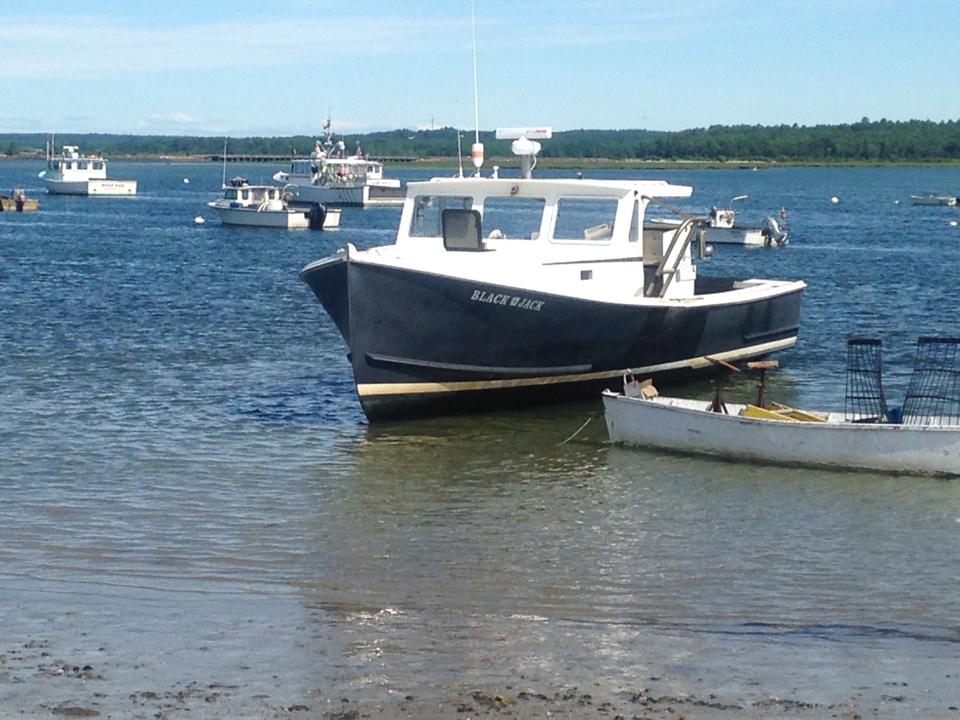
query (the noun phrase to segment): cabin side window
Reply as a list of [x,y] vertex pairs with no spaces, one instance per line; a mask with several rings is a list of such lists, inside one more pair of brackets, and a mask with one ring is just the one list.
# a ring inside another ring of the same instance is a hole
[[535,239],[539,237],[540,225],[546,201],[542,198],[508,196],[487,197],[483,205],[483,219],[484,237],[490,239]]
[[105,167],[102,161],[95,161],[92,165],[93,170],[101,170]]
[[237,190],[234,188],[230,188],[225,191],[225,199],[232,200],[236,200],[238,196]]
[[86,161],[79,161],[78,164],[78,169],[83,170],[87,170],[88,168],[88,162]]
[[249,200],[250,196],[250,194],[249,190],[242,190],[241,193],[241,199],[244,200]]
[[442,233],[441,222],[441,214],[444,209],[472,210],[472,198],[459,196],[417,196],[414,200],[414,208],[409,233],[410,237],[441,237]]
[[565,241],[587,241],[606,242],[611,240],[618,204],[617,198],[571,197],[559,199],[557,207],[557,216],[553,239]]

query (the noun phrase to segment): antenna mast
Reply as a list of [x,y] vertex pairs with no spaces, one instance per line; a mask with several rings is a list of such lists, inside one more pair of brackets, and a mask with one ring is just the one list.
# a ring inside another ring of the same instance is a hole
[[471,0],[471,21],[473,52],[473,69],[475,116],[475,141],[471,149],[471,158],[478,176],[484,160],[484,148],[479,139],[479,113],[478,90],[477,67],[477,53],[476,34],[475,11],[475,0]]
[[222,159],[222,189],[226,188],[226,173],[227,151],[227,139],[225,136],[224,145]]

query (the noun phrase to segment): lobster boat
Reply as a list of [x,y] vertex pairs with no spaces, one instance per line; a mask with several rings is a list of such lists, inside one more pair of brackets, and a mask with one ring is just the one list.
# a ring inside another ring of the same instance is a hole
[[706,219],[689,217],[674,227],[644,228],[646,209],[659,199],[688,198],[693,188],[657,180],[538,179],[532,175],[540,140],[552,136],[549,128],[498,129],[498,138],[509,139],[520,162],[519,176],[505,177],[497,170],[482,176],[482,149],[473,148],[475,174],[408,184],[395,242],[361,250],[351,244],[304,267],[300,273],[342,335],[361,406],[370,420],[464,412],[480,408],[590,396],[618,382],[625,366],[654,376],[687,374],[711,368],[708,355],[731,361],[758,358],[790,347],[797,341],[803,281],[699,276],[695,256],[704,260],[709,252],[698,232]]

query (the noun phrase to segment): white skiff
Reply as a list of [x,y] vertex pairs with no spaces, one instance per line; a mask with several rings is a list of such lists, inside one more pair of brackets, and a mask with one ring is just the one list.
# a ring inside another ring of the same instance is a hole
[[923,474],[960,474],[960,426],[929,424],[862,423],[846,421],[843,413],[813,413],[775,406],[767,408],[725,402],[726,413],[711,411],[711,401],[663,397],[631,397],[605,390],[602,397],[607,428],[611,441],[628,445],[644,446],[765,463],[864,469]]

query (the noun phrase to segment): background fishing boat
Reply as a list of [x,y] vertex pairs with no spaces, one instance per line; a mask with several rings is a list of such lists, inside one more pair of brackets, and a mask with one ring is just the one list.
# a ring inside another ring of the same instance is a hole
[[95,155],[85,156],[81,155],[78,146],[64,144],[61,155],[55,156],[52,144],[47,142],[47,168],[38,174],[49,193],[53,194],[103,196],[112,196],[135,195],[137,191],[137,180],[107,178],[107,159]]
[[953,195],[945,195],[931,192],[919,195],[911,195],[910,200],[913,205],[953,206],[957,205],[957,197]]
[[334,229],[340,224],[340,208],[328,208],[315,204],[306,208],[293,208],[284,200],[281,188],[271,185],[250,185],[245,178],[236,177],[225,187],[221,198],[208,202],[208,206],[216,212],[224,224],[231,225],[288,229]]
[[318,203],[328,206],[363,206],[402,205],[404,198],[404,190],[398,179],[384,177],[383,164],[377,160],[365,156],[359,146],[352,154],[347,152],[344,140],[334,141],[329,120],[324,125],[325,139],[317,142],[314,150],[309,158],[296,158],[290,161],[289,170],[275,172],[273,179],[284,186],[286,191],[291,192],[295,201],[306,203]]

